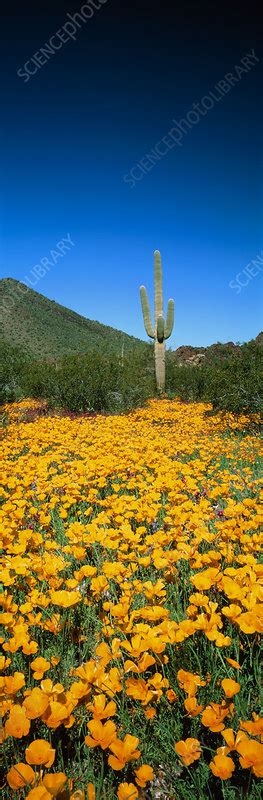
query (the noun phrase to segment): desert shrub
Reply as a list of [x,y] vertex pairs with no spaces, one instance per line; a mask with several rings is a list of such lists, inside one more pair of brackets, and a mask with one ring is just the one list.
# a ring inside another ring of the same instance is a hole
[[116,357],[116,353],[106,357],[95,350],[79,356],[71,355],[51,364],[33,363],[28,370],[26,378],[26,393],[32,397],[43,397],[47,399],[50,407],[58,406],[75,413],[90,412],[94,411],[105,412],[124,411],[142,404],[146,400],[154,394],[155,389],[153,364],[151,367],[144,353],[134,353],[132,358],[129,354],[124,358]]
[[113,353],[109,355],[103,355],[96,349],[83,355],[69,355],[57,360],[35,360],[21,349],[2,343],[0,350],[0,403],[16,401],[23,397],[44,398],[48,401],[49,407],[61,407],[76,413],[91,411],[122,411],[141,404],[155,392],[153,360],[147,358],[148,353],[134,349],[133,353],[122,357]]
[[28,355],[20,348],[9,345],[4,342],[0,342],[0,403],[12,402],[18,400],[24,396],[25,385],[25,376],[29,367],[30,359]]
[[178,395],[182,400],[191,402],[203,399],[205,391],[207,370],[203,365],[199,367],[194,367],[187,364],[180,366],[167,353],[167,373],[166,386],[168,395],[171,397]]
[[59,401],[59,389],[56,374],[56,364],[45,361],[38,361],[32,360],[23,375],[23,381],[24,395],[33,398],[44,398],[49,400],[50,407],[56,406]]
[[263,409],[262,392],[263,379],[262,358],[262,348],[253,343],[243,345],[240,349],[241,351],[239,357],[232,355],[227,357],[220,364],[216,363],[206,368],[205,392],[204,396],[206,400],[211,402],[215,410],[226,410],[236,414],[241,413],[262,413]]
[[179,366],[171,354],[167,353],[167,392],[172,398],[176,395],[186,401],[203,401],[212,403],[213,409],[227,411],[237,414],[244,413],[255,414],[262,413],[262,381],[263,377],[262,362],[262,347],[253,343],[248,343],[240,347],[235,354],[226,353],[223,359],[222,354],[210,356],[209,361],[199,366],[185,365]]
[[118,382],[119,390],[122,394],[123,401],[123,409],[128,409],[142,405],[145,401],[156,394],[155,376],[154,365],[153,347],[149,348],[149,352],[143,352],[135,351],[122,360],[118,365]]
[[114,363],[112,359],[108,360],[95,351],[89,353],[82,357],[71,356],[64,358],[57,368],[56,377],[60,405],[68,410],[79,413],[83,411],[102,411],[106,409],[108,392],[113,391],[116,385]]
[[[105,354],[96,349],[85,354],[65,356],[57,361],[36,361],[18,348],[3,344],[0,350],[0,371],[2,377],[0,391],[0,402],[11,402],[22,397],[45,398],[50,408],[58,407],[77,413],[93,411],[113,413],[125,411],[144,404],[146,400],[156,395],[153,346],[146,350],[135,348],[124,356],[120,353]],[[211,403],[214,410],[229,411],[233,413],[259,413],[262,409],[262,348],[254,343],[240,346],[234,354],[227,352],[222,359],[222,350],[215,350],[208,360],[197,366],[186,364],[179,366],[172,352],[168,351],[166,355],[166,390],[168,397],[179,396],[183,401],[194,402],[203,401]]]

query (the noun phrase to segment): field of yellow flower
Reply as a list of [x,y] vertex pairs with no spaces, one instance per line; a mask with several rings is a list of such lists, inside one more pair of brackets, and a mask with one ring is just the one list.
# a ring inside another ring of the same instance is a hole
[[208,416],[205,404],[185,404],[164,399],[152,401],[144,408],[125,415],[85,417],[38,416],[38,402],[26,401],[5,408],[3,479],[0,525],[3,542],[3,589],[1,683],[4,751],[3,800],[107,800],[223,798],[260,798],[260,779],[263,775],[263,722],[260,718],[259,641],[263,626],[260,554],[260,440],[246,418]]

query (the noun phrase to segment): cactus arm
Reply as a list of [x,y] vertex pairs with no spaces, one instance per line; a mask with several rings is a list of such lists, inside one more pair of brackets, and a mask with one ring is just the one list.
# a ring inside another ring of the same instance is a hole
[[146,289],[143,285],[140,288],[140,293],[142,310],[145,328],[147,335],[151,338],[155,338],[154,330],[152,325],[151,318],[150,307]]
[[162,343],[164,340],[165,324],[164,319],[162,315],[159,315],[157,319],[157,339],[159,343]]
[[162,265],[160,252],[157,249],[154,253],[154,293],[155,315],[155,328],[157,332],[157,321],[159,316],[163,316],[163,304],[162,281]]
[[173,329],[174,321],[174,301],[173,299],[169,299],[165,326],[164,329],[164,339],[166,339],[170,337]]

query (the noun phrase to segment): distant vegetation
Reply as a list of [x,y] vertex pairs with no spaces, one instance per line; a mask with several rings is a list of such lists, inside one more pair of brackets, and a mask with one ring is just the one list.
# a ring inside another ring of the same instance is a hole
[[179,366],[174,359],[169,360],[167,391],[173,395],[177,394],[183,399],[189,401],[203,400],[212,404],[214,410],[230,411],[235,414],[246,413],[262,413],[263,409],[262,391],[263,379],[263,371],[262,346],[253,342],[241,346],[231,353],[226,351],[224,358],[220,349],[212,354],[210,349],[209,358],[198,366],[192,366],[188,364]]
[[[12,402],[24,397],[42,398],[46,400],[49,408],[64,409],[75,414],[85,412],[122,412],[141,405],[148,399],[156,395],[153,346],[121,332],[83,318],[34,292],[29,290],[8,313],[4,313],[4,336],[0,349],[0,403]],[[174,352],[168,351],[166,355],[166,393],[171,398],[177,396],[186,402],[199,401],[210,402],[215,410],[230,411],[234,413],[258,414],[263,411],[262,394],[263,375],[262,362],[262,334],[256,340],[240,346],[218,344],[206,349],[180,348]],[[16,282],[8,279],[1,282],[5,298]]]
[[[98,411],[110,412],[123,411],[142,405],[145,401],[156,394],[153,348],[149,347],[149,351],[140,352],[135,349],[127,356],[120,358],[115,355],[104,356],[95,350],[79,356],[69,355],[55,362],[33,360],[18,348],[3,344],[0,349],[0,367],[3,378],[1,382],[0,399],[2,403],[17,400],[23,397],[45,398],[50,408],[61,408],[76,413]],[[263,409],[261,388],[263,383],[262,356],[262,348],[254,343],[241,346],[239,355],[227,355],[224,360],[215,357],[207,363],[203,363],[199,366],[178,365],[171,352],[167,352],[167,367],[166,392],[171,398],[177,396],[186,401],[200,401],[211,402],[215,411],[220,409],[237,413],[260,413]]]

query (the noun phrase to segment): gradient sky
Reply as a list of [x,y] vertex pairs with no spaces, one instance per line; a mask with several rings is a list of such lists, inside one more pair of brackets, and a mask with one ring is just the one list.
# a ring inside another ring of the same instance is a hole
[[[26,0],[16,8],[13,2],[5,13],[2,54],[5,77],[2,102],[3,107],[1,229],[1,277],[12,277],[25,282],[34,267],[68,232],[76,245],[33,287],[38,291],[88,317],[146,339],[139,302],[139,284],[145,283],[153,299],[153,250],[161,249],[164,272],[164,296],[175,298],[175,328],[169,344],[174,348],[182,344],[207,345],[216,341],[245,341],[257,335],[262,326],[262,272],[251,278],[239,293],[228,285],[263,249],[262,200],[263,155],[262,138],[262,31],[254,0],[249,3],[243,18],[239,3],[230,8],[219,2],[204,3],[144,0],[128,1],[109,0],[79,29],[76,41],[69,41],[26,83],[16,72],[65,24],[67,12],[74,14],[82,5],[81,1],[38,0],[34,4]],[[169,130],[204,96],[253,48],[260,61],[182,138],[182,146],[171,149],[133,189],[122,179]]]

